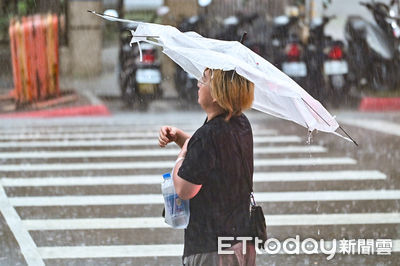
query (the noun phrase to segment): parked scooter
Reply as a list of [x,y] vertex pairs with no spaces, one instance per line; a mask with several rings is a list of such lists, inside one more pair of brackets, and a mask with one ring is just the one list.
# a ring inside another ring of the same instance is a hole
[[[129,30],[135,29],[135,26],[130,24],[122,24],[120,28],[119,70],[118,79],[121,92],[121,97],[123,101],[127,106],[132,107],[137,103],[140,109],[146,109],[151,100],[162,98],[162,91],[161,86],[162,77],[160,69],[160,63],[156,46],[143,42],[139,45],[130,46],[131,37],[132,37]],[[166,11],[159,9],[162,11],[158,11],[158,15],[164,15]],[[151,21],[155,20],[157,14],[155,13]]]
[[363,86],[368,84],[370,88],[376,91],[395,89],[399,83],[399,43],[400,37],[399,18],[395,16],[394,6],[396,1],[391,1],[390,6],[382,3],[371,1],[371,3],[359,2],[368,9],[373,15],[378,27],[358,16],[350,16],[347,21],[345,27],[345,36],[348,43],[348,54],[352,56],[349,59],[350,67],[354,77],[355,84]]
[[271,53],[268,58],[274,65],[298,83],[300,86],[305,87],[307,74],[308,73],[305,58],[304,48],[298,36],[292,29],[298,22],[298,17],[279,16],[274,18],[270,44],[269,45]]
[[347,95],[350,87],[347,77],[348,73],[348,66],[345,55],[344,43],[340,41],[334,40],[329,36],[325,35],[325,27],[335,16],[326,17],[314,19],[310,26],[310,31],[306,49],[307,66],[308,70],[307,83],[307,88],[312,96],[321,102],[325,102],[329,100],[336,106],[339,104],[340,100],[343,96]]
[[344,43],[342,41],[334,40],[329,41],[324,50],[325,57],[324,58],[325,89],[326,89],[328,94],[328,98],[336,108],[343,100],[343,99],[347,99],[350,89],[350,83],[348,79],[348,74],[349,72],[347,59],[345,51]]
[[[253,24],[256,19],[260,16],[256,13],[246,15],[238,11],[235,15],[225,18],[222,23],[223,24],[222,31],[216,34],[216,39],[231,41],[239,41],[244,33],[240,31],[242,28]],[[249,39],[245,39],[243,44],[250,49],[261,56],[265,56],[265,44],[253,40],[256,38],[251,38]]]

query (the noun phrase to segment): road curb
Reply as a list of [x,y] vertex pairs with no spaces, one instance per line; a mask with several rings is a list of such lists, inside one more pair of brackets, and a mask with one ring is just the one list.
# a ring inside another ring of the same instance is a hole
[[62,108],[46,110],[23,112],[4,114],[0,115],[0,118],[45,118],[60,117],[83,116],[110,116],[111,114],[107,107],[102,104],[97,105],[93,105],[81,106]]
[[368,97],[364,97],[363,99],[362,97],[359,107],[359,111],[393,111],[400,110],[400,97],[392,98],[382,98]]

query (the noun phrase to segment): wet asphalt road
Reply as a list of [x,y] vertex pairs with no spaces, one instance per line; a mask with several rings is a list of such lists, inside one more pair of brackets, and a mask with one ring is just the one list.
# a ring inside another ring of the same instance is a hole
[[[184,232],[166,227],[160,217],[162,206],[160,191],[162,174],[169,171],[178,151],[174,144],[164,150],[157,147],[157,132],[160,125],[171,124],[184,128],[191,132],[201,125],[205,117],[199,110],[186,112],[125,113],[108,118],[80,118],[25,121],[4,120],[0,125],[0,265],[26,265],[28,260],[32,265],[43,263],[47,265],[179,265]],[[262,206],[267,219],[269,237],[281,240],[300,235],[300,242],[309,237],[328,241],[344,239],[374,239],[374,255],[361,255],[356,245],[354,255],[342,254],[337,250],[333,259],[328,261],[325,254],[312,255],[262,254],[257,256],[257,265],[400,265],[400,151],[400,113],[370,114],[349,111],[333,112],[346,130],[360,143],[359,147],[333,135],[316,133],[308,146],[306,129],[291,123],[252,111],[248,115],[252,123],[255,141],[255,197]],[[377,239],[392,239],[392,255],[377,255]]]

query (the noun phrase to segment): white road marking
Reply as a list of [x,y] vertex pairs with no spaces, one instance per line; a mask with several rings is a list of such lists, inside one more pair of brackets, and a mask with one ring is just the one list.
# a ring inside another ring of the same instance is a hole
[[90,258],[111,258],[134,257],[175,257],[183,255],[183,244],[166,244],[164,245],[135,245],[97,246],[83,246],[61,247],[41,247],[37,249],[43,259],[67,259]]
[[[43,126],[35,127],[24,127],[18,128],[14,127],[6,128],[2,128],[0,135],[8,135],[12,134],[19,135],[44,134],[65,134],[74,133],[72,134],[81,133],[95,133],[128,132],[158,132],[162,124],[158,125],[108,125],[110,126],[102,125],[95,126],[77,125],[72,125],[56,127],[47,127]],[[198,129],[202,125],[188,125],[186,124],[181,126],[177,124],[177,127],[185,131],[192,132]]]
[[[42,247],[38,248],[39,252],[44,259],[68,259],[91,258],[116,258],[129,257],[133,258],[138,257],[181,257],[183,253],[183,244],[167,244],[163,245],[126,245],[104,246],[80,246],[66,247],[62,246],[56,247]],[[392,242],[393,246],[391,251],[394,253],[400,252],[400,239],[393,239]],[[327,247],[332,247],[333,241],[325,241],[324,245]],[[341,255],[340,250],[338,247],[334,250]],[[282,251],[279,255],[285,255]],[[265,253],[260,254],[265,256]],[[302,242],[305,239],[301,239]],[[336,243],[338,246],[338,241]]]
[[346,171],[307,171],[285,172],[280,172],[254,173],[253,180],[255,182],[277,182],[300,181],[318,181],[341,180],[373,180],[377,179],[379,180],[386,179],[387,176],[383,173],[379,171],[373,170],[360,170],[362,171],[354,170],[350,170]]
[[380,120],[368,119],[364,119],[342,118],[338,118],[338,120],[342,123],[367,129],[397,136],[400,136],[400,125],[395,123]]
[[[160,132],[156,131],[145,131],[141,132],[137,131],[133,132],[126,131],[128,132],[111,132],[91,133],[86,132],[78,133],[44,133],[40,133],[33,131],[35,132],[24,134],[0,134],[0,140],[27,140],[56,139],[99,139],[110,138],[114,139],[129,138],[140,138],[151,137],[158,138]],[[271,135],[275,135],[278,133],[274,130],[266,130],[258,130],[254,132],[254,136]]]
[[[48,158],[89,158],[134,157],[141,157],[172,156],[177,156],[180,150],[173,148],[163,149],[146,149],[124,150],[107,150],[106,152],[102,150],[88,151],[37,151],[28,153],[24,152],[6,152],[0,153],[0,158],[5,159],[32,159],[41,158],[39,159]],[[327,152],[327,149],[321,146],[278,146],[274,147],[254,147],[254,154],[260,154],[307,153],[320,153]]]
[[24,257],[27,264],[30,265],[45,265],[42,259],[37,250],[36,244],[35,244],[27,230],[24,227],[19,216],[9,201],[0,180],[0,211],[6,222],[8,227],[9,227],[19,245],[21,252]]
[[[84,186],[107,185],[126,185],[149,184],[160,184],[161,180],[160,175],[132,175],[130,176],[108,176],[86,177],[42,177],[20,178],[2,178],[3,186],[6,187],[28,187],[65,186]],[[386,175],[379,171],[364,171],[351,170],[347,171],[323,171],[269,172],[258,172],[254,173],[253,182],[269,182],[314,181],[345,180],[381,180],[386,179]]]
[[[24,220],[22,222],[25,228],[30,231],[59,230],[79,230],[112,229],[132,229],[155,228],[171,228],[164,221],[163,217],[141,217],[137,218],[99,218],[77,219],[46,219]],[[327,225],[339,225],[362,224],[400,224],[400,213],[355,213],[350,214],[302,214],[280,215],[265,215],[268,226],[304,226]]]
[[158,137],[158,132],[123,132],[101,133],[70,133],[64,134],[56,133],[46,134],[34,132],[30,134],[23,134],[25,135],[20,134],[0,135],[0,140],[30,140],[35,141],[33,140],[52,139],[50,140],[59,139],[98,139],[111,138],[113,139],[132,138]]
[[[108,163],[104,162],[82,163],[64,163],[60,164],[56,163],[52,164],[24,164],[0,165],[0,172],[16,172],[39,171],[61,171],[84,170],[94,170],[137,169],[161,169],[172,168],[174,163],[173,161],[144,161],[140,162],[114,162]],[[271,166],[302,166],[325,165],[332,165],[355,164],[357,163],[354,159],[345,157],[332,158],[328,157],[329,158],[314,157],[316,158],[287,158],[265,159],[256,159],[254,163],[254,167]]]
[[[111,125],[107,127],[103,125],[103,126],[94,127],[78,126],[68,126],[53,128],[43,128],[45,127],[30,128],[24,127],[20,129],[12,128],[1,128],[0,132],[0,136],[8,136],[12,135],[23,136],[39,135],[66,134],[91,134],[96,133],[100,134],[104,133],[109,134],[127,133],[131,132],[146,133],[158,133],[162,124],[155,126],[133,125],[121,126],[117,126]],[[253,134],[260,134],[265,131],[268,134],[277,134],[277,130],[271,129],[267,129],[264,127],[252,126]],[[186,132],[191,133],[195,132],[197,129],[201,127],[201,124],[197,125],[189,126],[185,125],[181,126],[177,125],[177,127]]]
[[[158,142],[157,138],[153,138],[149,139],[122,140],[93,140],[81,141],[77,140],[51,141],[38,141],[32,142],[28,141],[14,142],[0,142],[0,148],[9,148],[46,147],[73,147],[77,146],[82,147],[95,147],[118,146],[136,146],[147,145],[158,146]],[[302,138],[292,135],[286,136],[280,136],[258,137],[254,137],[254,143],[297,143],[302,141]]]
[[[45,196],[23,197],[10,197],[9,200],[12,205],[20,207],[23,206],[82,206],[105,205],[121,205],[144,204],[163,204],[163,198],[161,194],[142,194],[130,195],[101,195],[79,196]],[[369,200],[396,200],[400,199],[400,190],[354,190],[350,191],[310,191],[288,192],[259,192],[255,193],[255,198],[257,202],[298,202],[305,201],[309,202],[316,201],[328,201]]]

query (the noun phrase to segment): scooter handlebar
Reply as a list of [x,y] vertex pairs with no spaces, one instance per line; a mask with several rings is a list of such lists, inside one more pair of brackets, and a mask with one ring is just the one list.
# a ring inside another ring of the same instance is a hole
[[334,15],[330,15],[332,16],[324,16],[323,18],[325,23],[327,23],[333,19],[334,19],[338,16]]
[[359,4],[368,8],[371,8],[372,7],[369,3],[363,2],[359,2]]
[[391,16],[375,6],[376,5],[371,5],[370,3],[360,2],[359,3],[359,4],[364,6],[373,11],[376,12],[382,16],[386,17],[387,18],[398,20],[400,20],[400,16]]

